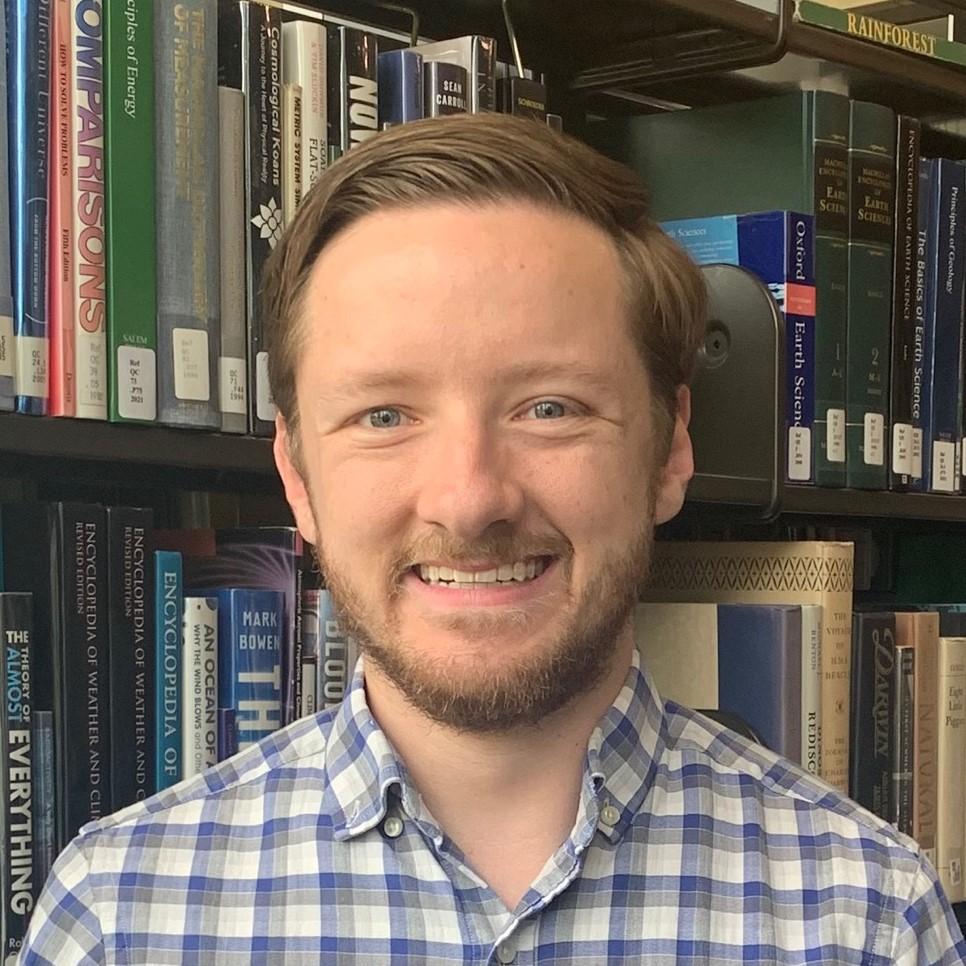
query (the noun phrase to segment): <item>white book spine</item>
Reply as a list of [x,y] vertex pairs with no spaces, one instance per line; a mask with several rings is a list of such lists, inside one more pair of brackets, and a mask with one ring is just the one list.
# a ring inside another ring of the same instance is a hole
[[936,870],[949,902],[963,901],[966,897],[963,870],[966,817],[966,712],[963,701],[966,690],[966,638],[939,638],[939,700],[937,818],[936,845]]
[[200,773],[217,762],[217,598],[186,596],[184,602],[182,679],[183,698],[182,731],[183,779]]
[[73,105],[71,145],[74,164],[72,202],[75,254],[74,258],[76,417],[106,420],[108,394],[105,295],[103,88],[103,18],[101,0],[73,0],[71,7],[71,70]]
[[818,775],[821,758],[822,664],[821,660],[823,609],[820,605],[802,605],[802,735],[801,764],[810,774]]
[[283,82],[297,84],[302,90],[301,131],[301,156],[303,189],[307,192],[325,169],[328,150],[327,137],[328,114],[327,109],[327,41],[324,24],[305,21],[292,21],[283,24]]

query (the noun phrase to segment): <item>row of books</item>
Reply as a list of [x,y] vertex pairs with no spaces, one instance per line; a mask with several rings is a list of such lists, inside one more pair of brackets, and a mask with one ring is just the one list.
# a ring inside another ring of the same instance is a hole
[[[175,530],[154,528],[150,509],[78,503],[0,504],[0,640],[4,641],[5,702],[0,707],[0,739],[8,766],[0,771],[0,788],[6,808],[1,834],[28,838],[0,843],[0,880],[18,874],[34,897],[58,852],[86,824],[187,778],[299,717],[340,703],[355,663],[355,643],[344,634],[310,553],[292,527]],[[29,867],[19,851],[32,841]],[[0,887],[5,915],[9,915],[9,894]]]
[[959,161],[921,158],[921,122],[882,106],[827,91],[800,91],[755,101],[606,122],[593,135],[601,148],[638,169],[651,188],[655,216],[700,262],[725,261],[746,266],[766,282],[784,310],[786,322],[785,478],[788,483],[957,494],[964,492],[963,292],[966,237],[962,209],[966,170]]
[[638,647],[662,697],[699,710],[719,710],[738,715],[769,748],[834,784],[860,804],[917,841],[935,867],[951,902],[966,900],[963,866],[966,842],[966,604],[909,604],[899,610],[852,603],[850,544],[825,542],[761,543],[658,543],[651,582],[637,611],[635,631]]
[[400,38],[328,17],[310,8],[264,0],[6,0],[9,60],[4,68],[0,36],[0,81],[8,89],[0,101],[0,408],[25,413],[165,424],[239,433],[271,434],[274,417],[259,293],[264,264],[304,195],[332,159],[389,125],[428,115],[498,109],[547,118],[543,86],[530,76],[516,76],[497,60],[493,38],[469,36],[407,48]]

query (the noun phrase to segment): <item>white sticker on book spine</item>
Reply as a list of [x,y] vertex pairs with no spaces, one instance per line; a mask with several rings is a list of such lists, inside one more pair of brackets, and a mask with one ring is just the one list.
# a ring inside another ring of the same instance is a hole
[[123,419],[153,421],[156,417],[156,355],[154,349],[138,346],[122,345],[117,347],[117,396],[118,412]]
[[175,328],[172,332],[173,344],[174,386],[176,398],[183,401],[208,402],[210,398],[208,331],[195,329]]
[[259,352],[256,357],[256,415],[259,420],[274,421],[277,411],[271,391],[268,370],[268,352]]
[[921,479],[923,475],[923,429],[914,427],[912,435],[911,466],[911,474],[914,479]]
[[828,461],[832,463],[846,463],[846,443],[845,438],[846,416],[844,409],[828,409],[827,413],[826,432],[826,449]]
[[78,327],[75,331],[75,347],[77,416],[87,418],[106,418],[107,390],[106,338],[103,330],[93,333],[87,332]]
[[935,440],[933,444],[932,475],[930,490],[938,492],[958,492],[958,479],[956,453],[956,447],[955,442]]
[[246,360],[242,358],[222,356],[219,360],[219,405],[221,413],[247,415],[247,393]]
[[12,317],[0,315],[0,377],[13,378],[15,369],[14,358],[14,345],[13,322]]
[[892,470],[894,474],[907,476],[912,474],[912,436],[913,430],[911,424],[903,423],[894,423],[893,428],[892,451]]
[[864,420],[864,445],[863,450],[864,464],[868,466],[884,466],[884,418],[881,414],[867,413]]
[[806,427],[789,427],[788,434],[788,458],[787,475],[789,480],[793,482],[808,482],[812,480],[811,465],[811,430]]
[[47,340],[43,337],[18,336],[16,340],[16,378],[15,382],[16,392],[20,395],[44,398],[48,396],[47,358],[48,350]]

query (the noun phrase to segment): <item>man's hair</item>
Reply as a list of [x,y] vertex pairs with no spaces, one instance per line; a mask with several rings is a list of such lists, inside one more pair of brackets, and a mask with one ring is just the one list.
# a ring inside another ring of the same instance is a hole
[[584,218],[612,238],[624,271],[629,322],[651,385],[656,442],[664,458],[669,448],[677,409],[677,387],[692,382],[705,330],[705,290],[702,276],[690,259],[648,215],[648,193],[635,173],[577,140],[530,119],[489,113],[430,119],[391,128],[350,151],[324,172],[306,197],[266,266],[263,291],[270,380],[276,405],[288,424],[293,444],[297,442],[296,372],[304,330],[301,322],[307,281],[318,256],[339,232],[366,215],[377,211],[452,203],[472,206],[519,202]]

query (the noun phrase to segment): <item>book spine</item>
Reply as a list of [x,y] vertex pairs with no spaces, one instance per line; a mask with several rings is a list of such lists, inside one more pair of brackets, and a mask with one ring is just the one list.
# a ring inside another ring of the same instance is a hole
[[74,294],[73,161],[72,149],[73,105],[71,70],[71,0],[54,0],[53,9],[52,40],[53,44],[51,98],[51,123],[49,137],[50,204],[49,209],[49,413],[58,416],[74,416],[76,412],[74,326]]
[[858,613],[853,617],[851,696],[850,706],[851,760],[849,788],[849,796],[876,815],[888,821],[892,812],[892,768],[894,735],[891,727],[895,694],[893,680],[896,661],[894,619],[887,614]]
[[507,76],[500,81],[498,87],[500,110],[504,113],[531,118],[546,123],[547,115],[547,94],[546,87],[538,81],[518,76]]
[[937,161],[921,157],[919,165],[918,225],[917,229],[914,300],[915,323],[914,334],[912,402],[913,421],[921,426],[920,447],[913,451],[912,474],[909,485],[910,491],[921,492],[928,487],[927,477],[932,458],[932,437],[930,429],[932,418],[933,353],[935,332],[935,275],[936,241],[939,221]]
[[181,554],[170,551],[157,551],[155,555],[156,671],[155,675],[156,761],[155,769],[157,792],[179,783],[182,776],[181,708],[182,704],[181,679],[183,591]]
[[959,491],[962,399],[962,353],[964,274],[963,202],[966,191],[966,170],[958,163],[941,159],[937,163],[938,185],[938,215],[935,238],[934,279],[934,316],[932,396],[930,433],[931,439],[931,461],[927,467],[928,489],[933,492],[952,493]]
[[914,707],[915,719],[914,727],[915,741],[913,790],[914,796],[912,836],[935,867],[936,858],[935,851],[937,796],[938,668],[938,622],[934,615],[929,615],[936,625],[917,642]]
[[56,507],[57,545],[56,565],[60,573],[59,591],[60,633],[55,638],[55,719],[59,733],[56,744],[62,812],[61,848],[89,821],[103,817],[111,812],[110,739],[106,604],[107,575],[105,510],[94,505],[63,503]]
[[36,884],[45,883],[57,855],[56,840],[57,831],[56,806],[56,776],[54,764],[54,748],[55,740],[53,712],[48,710],[34,710],[32,733],[34,753],[33,772],[34,828],[34,872]]
[[107,0],[104,10],[105,58],[104,110],[107,289],[107,319],[109,416],[112,421],[152,422],[157,416],[156,370],[157,339],[154,111],[154,0],[130,0],[123,4]]
[[219,100],[219,171],[221,346],[219,361],[219,402],[222,432],[245,434],[248,424],[248,388],[245,253],[245,226],[244,203],[245,186],[244,141],[245,107],[243,94],[235,88],[220,86],[218,90]]
[[317,691],[317,705],[323,709],[337,706],[341,703],[350,684],[352,674],[358,655],[356,642],[345,634],[329,591],[324,589],[320,593],[320,649]]
[[821,756],[821,690],[822,608],[817,605],[802,605],[802,734],[801,761],[804,768],[811,774],[818,775]]
[[302,87],[293,83],[282,83],[283,123],[282,154],[282,199],[283,223],[287,226],[292,220],[302,199]]
[[0,719],[0,742],[3,748],[3,779],[0,783],[4,800],[2,836],[0,841],[0,894],[3,904],[2,922],[3,962],[13,962],[21,949],[40,883],[35,871],[33,806],[34,802],[32,708],[32,668],[34,647],[31,594],[22,593],[0,593],[0,642],[3,648],[4,703]]
[[458,65],[442,61],[429,61],[424,64],[424,96],[425,100],[424,113],[428,118],[468,112],[468,100],[467,96],[468,76],[466,70]]
[[895,194],[895,117],[889,108],[853,100],[851,107],[849,162],[849,258],[847,412],[847,480],[850,487],[883,490],[888,482],[885,423],[889,396],[888,379],[892,294],[892,258]]
[[105,242],[104,233],[104,159],[103,17],[102,0],[72,0],[71,68],[73,105],[72,138],[73,179],[72,184],[74,291],[75,308],[74,325],[76,417],[103,420],[107,418],[108,383],[107,370]]
[[155,3],[155,67],[157,265],[158,420],[169,425],[216,429],[221,426],[217,386],[220,343],[219,221],[217,137],[212,135],[218,128],[216,0],[185,0],[176,4]]
[[895,659],[893,671],[894,710],[891,722],[892,732],[891,813],[888,820],[901,832],[910,836],[913,830],[915,738],[914,734],[915,650],[910,644],[895,647]]
[[[0,411],[13,411],[15,407],[15,370],[13,325],[14,307],[12,268],[11,230],[9,204],[0,204]],[[0,10],[0,199],[11,198],[8,156],[9,144],[8,129],[12,124],[12,116],[8,114],[7,37],[5,10]]]
[[922,428],[913,417],[913,388],[915,345],[915,323],[916,240],[918,225],[918,197],[920,130],[919,120],[901,114],[897,119],[895,223],[894,238],[890,398],[891,456],[889,471],[889,489],[908,490],[917,452],[921,458],[921,438]]
[[237,730],[235,710],[231,708],[218,708],[217,713],[218,761],[223,761],[237,753],[238,749],[237,740]]
[[310,190],[327,166],[328,145],[327,60],[327,39],[324,25],[318,22],[294,21],[282,24],[283,52],[283,82],[300,85],[302,92],[301,132],[301,153],[304,190]]
[[380,52],[377,62],[377,72],[379,84],[379,124],[381,129],[421,119],[424,115],[423,76],[423,57],[414,49]]
[[301,595],[300,616],[300,625],[302,644],[302,677],[303,683],[300,716],[313,715],[320,707],[318,690],[318,677],[320,646],[320,597],[322,592],[317,588],[303,590]]
[[846,384],[848,273],[848,183],[849,103],[845,96],[827,92],[814,92],[810,95],[812,108],[812,156],[809,160],[813,175],[815,232],[815,279],[817,296],[815,327],[815,385],[816,407],[814,440],[815,484],[824,487],[841,487],[846,485]]
[[182,745],[183,777],[188,778],[199,774],[218,761],[217,713],[217,667],[218,599],[192,595],[183,598],[182,705]]
[[498,107],[496,89],[496,42],[494,38],[477,35],[472,37],[471,65],[468,71],[471,83],[470,94],[470,111],[474,113],[496,111]]
[[964,827],[966,823],[966,797],[962,794],[966,783],[966,719],[963,696],[966,691],[966,638],[952,638],[940,637],[939,642],[939,719],[937,773],[938,777],[937,800],[936,870],[949,902],[963,901],[966,897],[963,872],[964,850]]
[[45,413],[48,390],[47,367],[47,179],[50,73],[50,0],[8,0],[13,14],[8,49],[11,61],[8,67],[14,106],[12,125],[13,169],[11,173],[13,277],[14,311],[13,319],[16,411],[38,415]]
[[109,562],[108,592],[109,600],[109,665],[111,734],[126,737],[113,742],[111,748],[112,806],[117,809],[148,797],[156,791],[154,738],[155,732],[154,685],[155,665],[153,552],[151,542],[153,515],[147,508],[111,507],[107,511]]
[[344,152],[374,136],[379,131],[379,91],[377,73],[378,44],[375,36],[360,29],[343,25],[338,27],[341,41],[338,77],[338,107],[341,117],[341,147]]

